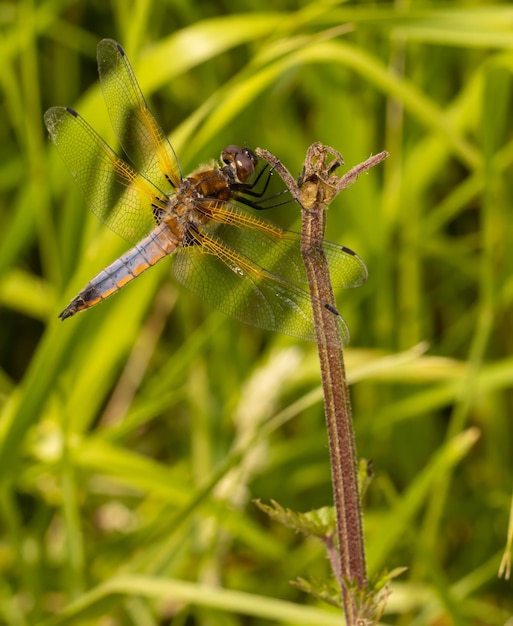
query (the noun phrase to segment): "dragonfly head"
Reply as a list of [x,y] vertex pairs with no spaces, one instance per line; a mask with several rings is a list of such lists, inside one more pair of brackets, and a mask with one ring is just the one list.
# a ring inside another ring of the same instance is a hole
[[228,168],[237,181],[243,183],[247,181],[254,173],[258,163],[258,159],[254,152],[247,148],[242,148],[235,145],[230,145],[224,149],[221,155],[221,160]]

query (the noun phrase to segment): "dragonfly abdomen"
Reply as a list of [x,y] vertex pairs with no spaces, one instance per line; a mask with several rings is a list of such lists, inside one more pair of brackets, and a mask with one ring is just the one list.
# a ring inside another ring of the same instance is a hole
[[58,316],[63,320],[104,300],[138,276],[147,269],[175,250],[179,242],[177,238],[172,234],[167,225],[163,224],[156,228],[145,238],[121,257],[112,263],[93,278],[89,283]]

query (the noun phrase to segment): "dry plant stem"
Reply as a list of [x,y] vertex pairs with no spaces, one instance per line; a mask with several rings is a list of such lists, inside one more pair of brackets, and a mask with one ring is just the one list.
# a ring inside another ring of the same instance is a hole
[[333,173],[343,162],[341,155],[332,149],[316,143],[309,148],[302,173],[297,183],[278,159],[265,150],[257,150],[257,154],[266,160],[282,178],[293,196],[302,207],[302,228],[303,240],[302,251],[311,294],[315,296],[312,301],[324,394],[337,525],[340,564],[334,570],[339,576],[346,623],[351,626],[358,622],[358,603],[348,584],[355,585],[362,590],[367,584],[361,505],[358,487],[358,468],[355,442],[351,414],[351,406],[333,293],[328,266],[322,247],[325,228],[325,216],[328,205],[340,191],[351,185],[359,175],[386,158],[387,153],[383,152],[370,158],[340,178]]

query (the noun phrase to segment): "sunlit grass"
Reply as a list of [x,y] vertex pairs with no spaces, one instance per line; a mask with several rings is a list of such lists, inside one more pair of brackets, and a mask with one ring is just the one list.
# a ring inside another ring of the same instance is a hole
[[[329,568],[321,547],[263,519],[250,499],[259,498],[302,511],[332,503],[328,456],[315,347],[243,325],[209,309],[172,280],[172,261],[166,260],[103,305],[62,323],[55,316],[90,278],[123,251],[125,244],[92,217],[47,137],[41,115],[50,105],[72,105],[109,141],[114,142],[98,83],[94,55],[101,37],[114,37],[126,47],[140,82],[189,173],[231,143],[265,147],[297,173],[309,143],[319,140],[343,152],[348,167],[386,148],[391,154],[386,163],[363,177],[329,209],[328,238],[354,248],[369,266],[369,281],[364,287],[339,293],[338,302],[352,333],[347,359],[359,456],[373,459],[375,478],[365,499],[365,519],[370,575],[406,564],[408,571],[393,585],[384,624],[503,624],[513,613],[511,583],[496,579],[507,534],[511,494],[512,278],[512,221],[511,8],[457,4],[450,9],[355,5],[315,1],[293,10],[286,4],[237,3],[237,15],[217,6],[145,1],[126,11],[126,3],[38,3],[21,2],[3,7],[4,36],[0,41],[2,96],[0,183],[1,418],[0,422],[1,622],[10,625],[88,623],[159,624],[179,612],[173,623],[244,623],[246,613],[257,623],[336,623],[334,611],[307,599],[288,583],[297,576],[324,578]],[[264,216],[287,227],[298,225],[299,211],[292,204]]]

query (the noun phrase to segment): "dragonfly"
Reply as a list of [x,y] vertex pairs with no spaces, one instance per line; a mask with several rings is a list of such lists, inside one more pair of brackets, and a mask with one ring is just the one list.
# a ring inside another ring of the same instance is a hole
[[[306,276],[301,256],[301,234],[281,228],[257,216],[263,205],[268,178],[263,191],[257,191],[264,168],[258,174],[259,160],[251,149],[230,145],[222,151],[220,161],[211,163],[184,177],[173,147],[148,106],[126,54],[120,44],[109,38],[98,43],[97,58],[101,87],[114,131],[126,158],[114,151],[76,111],[69,107],[57,106],[46,111],[44,118],[50,137],[82,192],[90,209],[108,227],[133,246],[93,278],[58,316],[64,320],[103,301],[170,254],[175,256],[173,268],[176,279],[207,303],[239,321],[307,340],[315,340],[311,297],[306,289]],[[323,248],[328,260],[334,286],[346,288],[361,285],[367,278],[366,266],[360,257],[347,247],[324,241]],[[346,323],[334,307],[326,303],[325,307],[337,316],[341,344],[348,344],[349,332]]]

